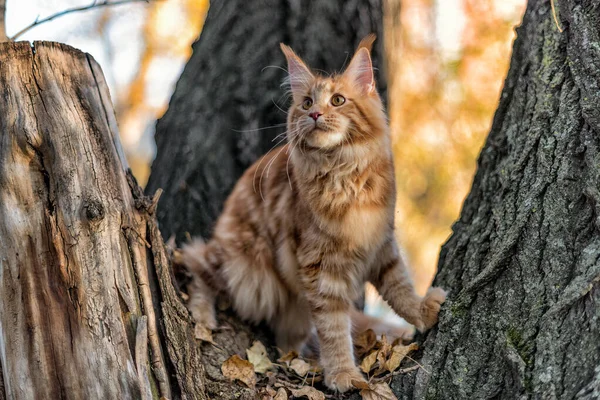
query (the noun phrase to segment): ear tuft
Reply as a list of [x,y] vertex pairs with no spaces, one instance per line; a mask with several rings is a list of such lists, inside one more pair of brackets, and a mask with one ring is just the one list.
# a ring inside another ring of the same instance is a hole
[[375,89],[375,83],[372,63],[369,51],[370,45],[372,44],[372,40],[365,46],[359,46],[355,54],[349,64],[344,74],[353,84],[357,86],[362,93],[367,94],[373,93]]
[[367,49],[368,52],[371,53],[373,44],[376,39],[376,35],[372,33],[362,39],[359,44],[357,48],[357,52],[359,48],[363,48]]
[[280,47],[287,60],[289,79],[292,92],[295,95],[302,95],[307,88],[314,77],[310,70],[306,65],[295,53],[290,47],[280,42]]

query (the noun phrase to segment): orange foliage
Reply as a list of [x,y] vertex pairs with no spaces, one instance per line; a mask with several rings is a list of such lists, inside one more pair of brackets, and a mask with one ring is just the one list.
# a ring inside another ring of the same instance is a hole
[[149,174],[149,161],[147,155],[136,153],[136,145],[139,141],[148,121],[155,121],[166,111],[167,103],[153,104],[148,93],[152,85],[151,70],[160,68],[160,61],[166,59],[181,59],[182,66],[192,54],[191,45],[198,35],[203,24],[209,4],[209,0],[170,0],[152,2],[146,9],[147,16],[143,28],[143,47],[136,75],[129,85],[117,94],[117,112],[120,126],[121,136],[133,172],[141,185],[145,185]]
[[[433,277],[440,246],[450,234],[451,224],[457,219],[463,201],[470,188],[476,164],[476,159],[489,129],[509,63],[515,24],[520,20],[525,7],[525,0],[498,0],[492,1],[470,0],[402,0],[399,17],[386,15],[386,43],[390,122],[393,138],[398,186],[397,231],[413,267],[413,274],[420,291],[424,291]],[[387,0],[388,12],[398,0]],[[458,38],[454,43],[447,43],[448,36]]]

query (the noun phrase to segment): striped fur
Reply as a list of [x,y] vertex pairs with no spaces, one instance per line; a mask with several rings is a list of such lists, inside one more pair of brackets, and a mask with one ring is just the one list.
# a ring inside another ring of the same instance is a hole
[[[288,144],[273,150],[247,170],[235,186],[216,225],[212,239],[207,244],[197,241],[183,248],[183,261],[194,274],[188,305],[198,323],[215,328],[214,293],[224,291],[231,297],[234,309],[244,319],[254,322],[267,321],[275,333],[278,345],[282,350],[300,349],[314,328],[319,338],[320,359],[326,375],[325,382],[330,388],[345,391],[364,378],[354,364],[351,333],[353,323],[362,330],[371,327],[389,333],[388,326],[353,309],[353,302],[361,295],[365,282],[371,281],[398,314],[421,330],[426,330],[436,323],[439,309],[445,298],[444,290],[433,287],[423,299],[416,294],[398,251],[393,232],[395,199],[394,169],[387,123],[381,100],[375,88],[369,50],[374,37],[369,37],[362,42],[345,72],[329,77],[314,75],[288,46],[281,45],[288,62],[293,99],[288,115]],[[334,94],[341,94],[345,100],[342,105],[332,105]],[[323,113],[316,121],[308,115],[315,112]],[[306,107],[306,98],[311,98],[311,107]]]

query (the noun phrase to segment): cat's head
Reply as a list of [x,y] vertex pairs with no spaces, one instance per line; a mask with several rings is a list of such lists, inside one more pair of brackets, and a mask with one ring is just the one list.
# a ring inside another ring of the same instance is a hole
[[281,48],[287,59],[290,86],[293,100],[288,115],[288,140],[294,144],[298,143],[301,148],[324,150],[356,145],[379,139],[386,133],[386,119],[381,100],[376,89],[370,52],[375,35],[368,35],[359,45],[348,66],[343,73],[330,76],[320,75],[312,71],[288,46],[281,44]]

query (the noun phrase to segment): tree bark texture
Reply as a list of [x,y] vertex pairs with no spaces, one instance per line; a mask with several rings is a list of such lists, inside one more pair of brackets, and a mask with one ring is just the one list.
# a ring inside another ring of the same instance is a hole
[[481,153],[472,189],[465,202],[460,218],[453,227],[453,234],[442,250],[435,285],[450,289],[451,297],[444,308],[437,331],[427,337],[421,362],[424,367],[415,375],[396,378],[392,386],[403,398],[426,399],[598,399],[600,394],[600,253],[600,5],[595,1],[554,0],[560,22],[565,31],[560,33],[554,21],[550,1],[531,0],[513,48],[512,62],[488,139]]
[[146,199],[132,177],[126,174],[127,165],[120,147],[114,113],[102,72],[92,57],[67,46],[44,42],[0,43],[0,299],[0,354],[6,397],[12,399],[144,399],[173,398],[204,399],[203,371],[199,361],[189,316],[173,287],[167,256],[154,215],[157,199]]
[[[285,60],[279,48],[280,41],[288,44],[314,68],[328,72],[341,69],[360,40],[373,31],[379,38],[375,46],[375,67],[382,67],[381,52],[383,40],[381,0],[317,0],[309,2],[294,0],[247,1],[243,0],[214,0],[211,4],[200,38],[193,46],[193,54],[178,82],[166,113],[158,122],[156,128],[157,153],[146,190],[151,194],[159,188],[165,189],[157,213],[164,237],[176,235],[178,242],[185,240],[185,233],[209,237],[214,223],[228,194],[245,169],[280,141],[275,137],[284,132],[288,99],[280,85],[285,77]],[[379,88],[385,92],[384,74],[379,70]]]

